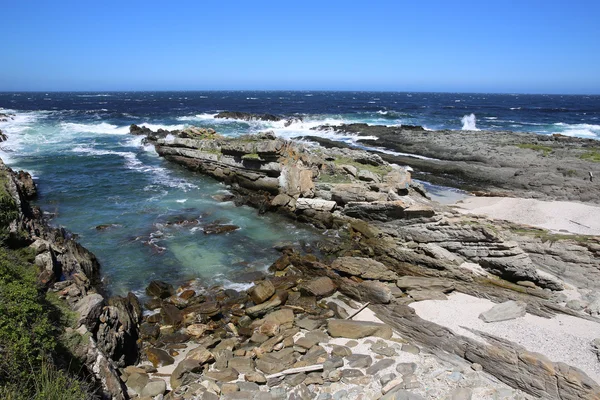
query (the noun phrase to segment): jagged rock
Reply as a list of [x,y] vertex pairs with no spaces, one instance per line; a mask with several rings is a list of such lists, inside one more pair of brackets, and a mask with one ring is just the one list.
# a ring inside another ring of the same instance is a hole
[[32,177],[29,173],[21,170],[17,174],[17,181],[20,188],[26,199],[34,199],[37,195],[37,189]]
[[388,281],[393,281],[398,279],[398,276],[394,272],[389,270],[384,264],[370,258],[360,257],[339,257],[332,262],[331,267],[336,270],[352,276],[358,276],[364,279],[368,279]]
[[479,318],[486,322],[495,322],[502,321],[519,318],[526,314],[526,309],[527,305],[522,302],[513,301],[511,300],[494,306],[489,310],[479,315]]
[[256,120],[265,121],[272,121],[276,122],[281,120],[281,118],[277,116],[270,114],[254,114],[245,112],[227,111],[223,111],[216,114],[214,118],[223,119],[235,119],[247,121],[252,121]]
[[335,292],[337,288],[334,282],[328,277],[320,277],[312,279],[308,282],[302,284],[300,287],[301,292],[305,293],[311,296],[314,296],[318,298],[325,297],[329,296]]
[[145,351],[148,359],[153,365],[155,368],[163,366],[170,365],[174,363],[174,358],[171,356],[164,350],[156,348],[147,348]]
[[173,286],[165,282],[160,281],[156,280],[152,280],[146,289],[146,293],[150,296],[157,297],[161,299],[164,299],[175,294]]
[[99,323],[99,319],[104,305],[104,298],[99,294],[94,293],[86,296],[79,300],[75,309],[79,316],[79,325],[84,324],[89,331],[95,331]]
[[376,336],[385,339],[391,338],[392,334],[392,329],[388,326],[384,324],[365,321],[341,320],[335,320],[333,319],[328,321],[327,329],[329,334],[333,337],[341,337],[353,339],[357,339],[369,336]]
[[270,280],[266,280],[248,290],[248,294],[254,303],[258,305],[264,302],[268,299],[275,294],[275,288]]
[[183,379],[186,374],[196,372],[201,372],[203,369],[202,363],[196,360],[190,359],[184,359],[178,364],[171,374],[170,380],[170,384],[172,389],[176,389],[182,385]]

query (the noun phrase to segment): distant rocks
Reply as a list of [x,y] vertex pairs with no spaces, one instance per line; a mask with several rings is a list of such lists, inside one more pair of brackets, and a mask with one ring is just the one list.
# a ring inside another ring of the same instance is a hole
[[8,113],[0,113],[0,122],[7,122],[14,119],[15,115],[16,114]]
[[244,112],[230,111],[225,111],[217,114],[214,118],[223,119],[235,119],[245,121],[259,121],[276,122],[283,121],[285,127],[289,126],[294,123],[301,122],[303,118],[296,116],[287,118],[278,116],[271,114],[256,114]]

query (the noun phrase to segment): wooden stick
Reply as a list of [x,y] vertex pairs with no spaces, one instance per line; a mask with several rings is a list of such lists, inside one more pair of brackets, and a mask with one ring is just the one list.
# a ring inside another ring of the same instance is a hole
[[305,372],[309,372],[323,370],[323,365],[321,364],[315,364],[317,365],[312,365],[310,366],[293,368],[277,373],[266,376],[266,379],[278,378],[279,377],[287,375]]
[[585,227],[589,229],[591,229],[590,227],[585,225],[569,219],[569,221],[575,224]]
[[346,320],[350,320],[351,319],[358,314],[363,310],[370,305],[370,302],[368,302],[361,307],[355,312],[347,317]]

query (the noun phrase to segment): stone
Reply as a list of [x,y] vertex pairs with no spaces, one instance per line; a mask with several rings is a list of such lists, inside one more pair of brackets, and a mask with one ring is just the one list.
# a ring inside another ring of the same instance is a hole
[[335,283],[328,277],[323,276],[321,277],[315,278],[305,283],[301,284],[299,288],[301,292],[305,293],[311,296],[314,296],[318,298],[325,297],[332,295],[337,289]]
[[253,302],[258,305],[264,302],[270,298],[275,294],[275,288],[270,280],[266,280],[248,290],[248,294]]
[[186,327],[186,333],[191,336],[195,336],[198,337],[203,336],[205,332],[209,329],[208,325],[204,324],[193,324]]
[[388,373],[381,376],[380,381],[380,382],[383,388],[384,387],[390,382],[397,378],[396,374],[392,373]]
[[140,338],[143,340],[152,340],[158,338],[158,337],[160,333],[160,328],[158,324],[153,324],[145,322],[140,325],[139,330]]
[[258,333],[264,334],[265,335],[269,337],[273,337],[279,333],[280,329],[278,324],[272,321],[265,321],[258,329]]
[[213,379],[217,381],[226,382],[232,381],[237,379],[239,375],[238,371],[232,368],[226,368],[219,371],[209,371],[204,373],[204,376],[207,378]]
[[256,372],[250,372],[245,374],[245,378],[244,378],[246,381],[255,383],[260,384],[266,384],[267,381],[265,375],[261,374],[263,373],[258,372],[254,371]]
[[389,346],[384,342],[382,341],[378,341],[371,346],[371,351],[377,354],[382,355],[388,357],[392,357],[396,355],[397,355],[396,350],[393,348]]
[[379,182],[381,181],[381,177],[373,172],[372,172],[368,170],[362,169],[358,171],[357,178],[360,180],[368,182]]
[[259,391],[261,387],[257,384],[253,382],[245,381],[238,381],[236,383],[241,391]]
[[498,304],[494,306],[489,310],[480,314],[479,318],[485,322],[489,323],[514,319],[524,316],[526,313],[526,303],[518,301],[509,300],[503,303]]
[[156,297],[162,299],[169,297],[175,294],[174,289],[172,285],[162,281],[154,280],[150,282],[150,283],[146,289],[146,293],[150,296]]
[[272,312],[265,316],[264,322],[270,322],[274,323],[278,325],[284,325],[290,323],[294,321],[294,312],[290,309],[282,309]]
[[395,370],[403,376],[406,375],[413,375],[417,368],[417,364],[415,363],[398,363]]
[[316,319],[304,318],[302,319],[297,319],[295,322],[296,326],[308,330],[313,330],[317,329],[322,326],[325,322],[323,319]]
[[307,376],[305,373],[299,373],[295,374],[288,375],[284,378],[284,382],[291,387],[294,387],[299,385],[305,381]]
[[361,301],[365,302],[369,302],[375,304],[389,304],[394,298],[392,291],[387,285],[381,282],[377,281],[363,281],[358,284],[357,289],[360,295]]
[[332,346],[332,350],[331,352],[332,356],[345,357],[352,355],[352,352],[349,347],[344,346],[334,345]]
[[366,373],[369,375],[374,375],[383,370],[393,365],[395,360],[391,359],[383,359],[378,361],[369,367],[367,368]]
[[198,346],[187,353],[186,358],[192,360],[199,362],[201,365],[214,360],[214,356],[209,350],[202,346]]
[[145,351],[148,359],[153,365],[156,368],[164,366],[174,364],[174,358],[172,357],[164,350],[156,348],[147,348]]
[[408,290],[408,294],[414,301],[435,300],[447,300],[447,296],[443,292],[434,290]]
[[180,326],[183,321],[183,315],[182,311],[172,304],[164,303],[161,308],[160,313],[162,320],[165,325],[171,325],[175,327]]
[[255,368],[255,363],[253,359],[244,357],[235,357],[227,361],[228,362],[227,366],[234,369],[242,374],[246,374],[254,372]]
[[417,378],[414,374],[410,374],[412,375],[406,375],[402,377],[403,383],[405,389],[416,389],[421,387],[420,383]]
[[340,337],[352,339],[358,339],[370,336],[380,337],[384,339],[390,339],[392,336],[392,329],[388,326],[384,324],[366,321],[342,320],[332,319],[328,321],[327,330],[331,337]]
[[332,357],[323,363],[323,369],[327,371],[327,370],[331,370],[339,368],[344,366],[344,362],[343,358],[339,357]]
[[203,366],[199,361],[191,359],[185,359],[180,361],[176,367],[171,374],[170,380],[170,384],[172,389],[176,389],[182,385],[184,376],[189,373],[198,372],[203,371]]
[[354,354],[352,355],[347,357],[346,360],[348,361],[348,365],[353,368],[367,368],[372,365],[373,360],[371,356],[370,355],[360,354]]
[[141,394],[142,397],[153,397],[164,394],[167,389],[167,386],[165,381],[161,379],[154,379],[149,381],[142,391]]
[[136,394],[141,394],[144,388],[147,384],[149,380],[149,376],[145,373],[139,374],[141,373],[132,373],[128,378],[126,383],[127,387],[134,391]]
[[401,351],[416,355],[420,353],[420,350],[417,346],[409,344],[403,344],[401,348]]
[[221,387],[221,395],[227,395],[227,394],[235,392],[240,391],[240,390],[239,386],[235,383],[224,383]]
[[437,278],[422,277],[410,276],[403,276],[396,281],[396,285],[403,290],[432,290],[439,291],[443,293],[447,293],[454,290],[454,284],[451,282],[443,279]]
[[342,378],[352,378],[364,376],[364,373],[358,369],[342,369],[341,372]]
[[363,279],[368,279],[386,281],[394,281],[398,279],[398,275],[389,269],[382,263],[370,258],[360,257],[339,257],[332,262],[331,266],[334,270],[342,272],[349,275],[361,277]]
[[99,294],[89,294],[78,301],[75,310],[79,315],[78,325],[84,324],[90,331],[94,331],[99,323],[99,318],[103,310],[104,302],[104,297]]
[[330,201],[321,199],[307,198],[298,198],[296,201],[296,210],[301,211],[308,210],[312,210],[322,212],[332,212],[335,208],[337,204],[335,201]]

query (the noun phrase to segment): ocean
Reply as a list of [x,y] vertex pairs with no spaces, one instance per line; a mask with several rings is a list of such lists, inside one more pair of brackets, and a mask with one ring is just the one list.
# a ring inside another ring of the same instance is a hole
[[[227,136],[271,130],[281,137],[290,138],[308,135],[317,135],[354,144],[357,137],[312,129],[321,125],[359,122],[386,125],[421,125],[428,129],[507,130],[545,134],[557,133],[600,140],[600,96],[493,94],[287,91],[210,91],[206,92],[0,93],[0,113],[15,113],[14,119],[0,123],[0,129],[8,135],[8,141],[0,143],[0,157],[14,169],[25,169],[33,175],[39,189],[37,204],[51,217],[53,224],[63,226],[78,235],[80,242],[96,254],[101,262],[107,288],[113,293],[122,294],[130,290],[140,293],[150,280],[159,279],[178,284],[193,278],[205,286],[215,284],[242,289],[247,285],[236,281],[240,273],[266,269],[279,255],[274,245],[291,242],[306,246],[325,234],[275,215],[260,215],[253,209],[214,200],[213,195],[227,192],[226,186],[160,159],[151,146],[142,145],[141,138],[128,135],[129,124],[144,125],[152,129],[179,129],[189,125],[210,127]],[[302,120],[285,127],[284,122],[245,121],[214,119],[215,113],[226,110],[302,117]],[[201,227],[212,222],[234,224],[241,228],[225,235],[205,235]],[[428,186],[434,192],[440,188]]]

